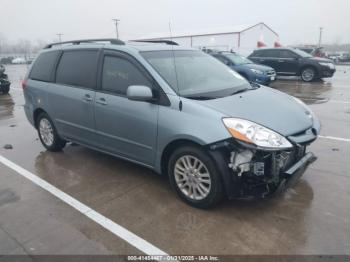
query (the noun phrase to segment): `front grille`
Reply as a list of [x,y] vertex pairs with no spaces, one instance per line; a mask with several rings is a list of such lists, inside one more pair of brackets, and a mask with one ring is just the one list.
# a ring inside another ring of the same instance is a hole
[[301,145],[307,145],[309,144],[317,138],[317,130],[314,128],[309,128],[309,129],[301,131],[301,132],[288,136],[289,139],[295,143]]

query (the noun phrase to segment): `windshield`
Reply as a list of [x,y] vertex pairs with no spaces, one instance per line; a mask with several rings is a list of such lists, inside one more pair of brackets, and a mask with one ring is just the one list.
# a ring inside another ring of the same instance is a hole
[[181,96],[187,97],[204,96],[208,98],[223,97],[248,88],[249,87],[249,83],[237,73],[233,71],[215,58],[200,51],[193,51],[176,50],[172,51],[153,51],[141,52],[142,55],[163,78],[173,89],[177,93]]
[[250,60],[249,59],[237,54],[233,54],[229,53],[231,54],[224,54],[226,58],[227,57],[230,60],[236,65],[250,64],[254,63]]
[[299,49],[294,49],[293,51],[302,57],[306,58],[311,57],[313,56],[308,53]]

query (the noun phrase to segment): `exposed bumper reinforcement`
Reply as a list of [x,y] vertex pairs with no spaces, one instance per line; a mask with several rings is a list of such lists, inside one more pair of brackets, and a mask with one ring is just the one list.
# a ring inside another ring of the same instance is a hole
[[276,195],[282,192],[289,187],[290,187],[294,186],[301,176],[303,175],[309,164],[313,163],[318,158],[311,152],[309,152],[302,158],[296,163],[294,165],[284,172],[286,178],[282,181],[273,195]]

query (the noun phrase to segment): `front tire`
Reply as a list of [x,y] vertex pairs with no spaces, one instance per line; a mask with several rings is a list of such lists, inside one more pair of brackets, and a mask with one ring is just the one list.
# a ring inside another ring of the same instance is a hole
[[315,80],[317,76],[317,73],[315,69],[311,67],[307,67],[303,69],[301,73],[301,77],[304,82],[311,82]]
[[224,191],[221,177],[214,162],[204,150],[198,147],[192,146],[185,146],[174,151],[169,160],[168,169],[168,173],[171,186],[176,191],[180,198],[193,207],[206,209],[212,207],[217,204],[223,199]]
[[55,152],[60,151],[65,147],[66,143],[66,141],[62,140],[59,136],[53,123],[49,116],[45,113],[42,113],[38,116],[37,121],[37,128],[39,137],[41,142],[45,148],[49,151]]

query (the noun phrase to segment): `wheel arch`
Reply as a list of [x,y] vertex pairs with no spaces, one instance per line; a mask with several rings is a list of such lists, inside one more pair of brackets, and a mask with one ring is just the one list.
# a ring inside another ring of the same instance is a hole
[[190,145],[204,149],[205,149],[205,146],[197,141],[195,141],[191,139],[185,138],[180,138],[182,139],[177,139],[172,141],[166,145],[162,151],[160,162],[160,170],[161,174],[167,174],[167,164],[171,155],[177,148]]
[[38,127],[38,123],[37,122],[38,118],[41,113],[46,113],[47,115],[47,113],[44,109],[40,108],[36,108],[33,113],[34,127],[36,128]]
[[319,69],[318,70],[317,66],[310,64],[306,64],[302,66],[299,71],[299,76],[301,76],[304,69],[309,68],[311,68],[315,70],[315,78],[318,78],[320,74]]

